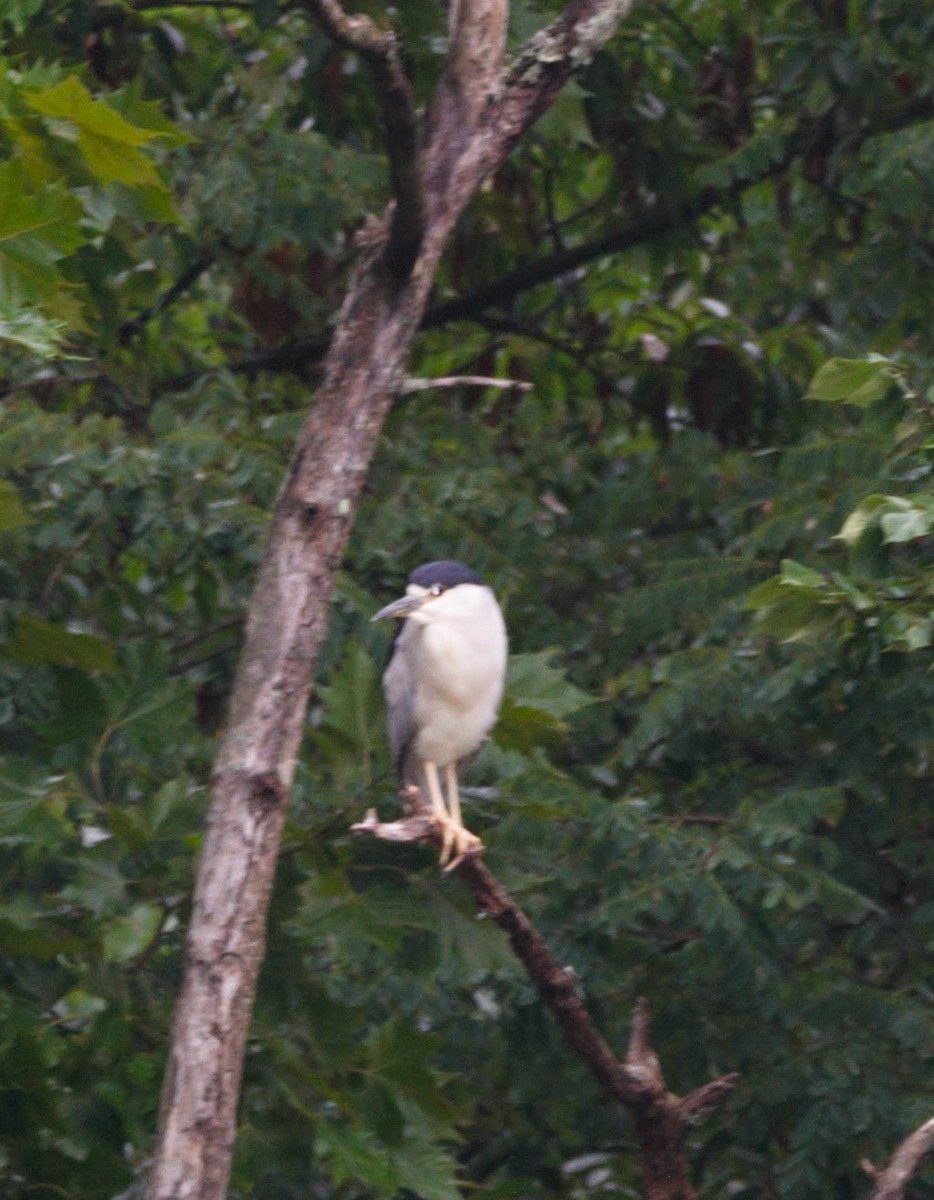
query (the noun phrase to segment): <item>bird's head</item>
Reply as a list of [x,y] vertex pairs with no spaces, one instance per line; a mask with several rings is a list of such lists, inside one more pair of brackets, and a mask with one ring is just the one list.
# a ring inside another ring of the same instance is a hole
[[405,595],[378,611],[370,620],[375,621],[386,618],[402,620],[411,619],[419,624],[430,624],[454,615],[465,603],[469,603],[471,594],[478,588],[486,590],[483,581],[477,573],[458,561],[443,560],[422,565],[411,573]]

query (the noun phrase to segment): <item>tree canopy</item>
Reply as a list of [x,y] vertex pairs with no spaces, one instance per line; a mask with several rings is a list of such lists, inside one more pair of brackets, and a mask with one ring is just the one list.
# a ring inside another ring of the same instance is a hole
[[[571,970],[607,1041],[622,1053],[637,997],[647,996],[668,1085],[681,1094],[726,1071],[742,1075],[733,1100],[691,1136],[692,1171],[702,1195],[863,1198],[870,1187],[861,1159],[879,1165],[934,1109],[932,726],[932,217],[934,213],[934,14],[907,0],[815,0],[807,4],[673,1],[639,6],[479,194],[454,231],[406,371],[413,381],[495,375],[516,386],[400,386],[367,481],[338,585],[289,809],[245,1074],[230,1194],[264,1200],[550,1196],[638,1195],[632,1128],[569,1054],[500,933],[426,851],[351,836],[365,808],[397,809],[379,685],[388,634],[367,621],[423,560],[462,557],[494,584],[506,614],[513,653],[503,717],[473,771],[466,821],[487,843],[487,860]],[[394,187],[377,93],[362,55],[336,44],[299,2],[12,0],[0,15],[0,863],[0,1191],[11,1200],[137,1196],[147,1173],[210,771],[270,514],[315,385],[350,269]],[[362,10],[398,35],[416,104],[428,103],[448,45],[442,7],[404,0]],[[513,4],[509,47],[514,52],[561,9],[547,2]],[[905,1194],[934,1198],[930,1172]]]

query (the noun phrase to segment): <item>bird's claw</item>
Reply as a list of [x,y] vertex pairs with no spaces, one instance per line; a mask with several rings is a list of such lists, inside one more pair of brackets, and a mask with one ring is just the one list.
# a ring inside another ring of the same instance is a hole
[[442,830],[442,846],[438,863],[446,874],[455,869],[467,858],[476,856],[483,853],[484,847],[482,840],[463,826],[455,823],[450,817],[444,821],[435,818]]

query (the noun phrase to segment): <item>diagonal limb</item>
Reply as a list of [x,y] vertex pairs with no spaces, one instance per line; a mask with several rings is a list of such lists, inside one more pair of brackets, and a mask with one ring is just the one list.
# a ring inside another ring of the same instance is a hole
[[[642,1194],[649,1200],[697,1200],[688,1172],[688,1149],[691,1129],[726,1102],[739,1080],[735,1074],[726,1075],[680,1098],[669,1091],[657,1056],[649,1041],[649,1012],[645,1000],[638,1000],[629,1047],[621,1061],[597,1028],[584,1001],[582,982],[570,968],[562,966],[531,921],[478,857],[469,854],[460,865],[459,877],[472,893],[479,913],[494,920],[507,935],[512,949],[534,983],[545,1006],[551,1011],[570,1049],[588,1069],[603,1092],[629,1109],[638,1141],[644,1184]],[[430,827],[426,810],[417,810],[403,820],[383,825],[373,809],[364,821],[352,827],[354,832],[368,832],[380,839],[403,843],[422,842],[437,838],[437,827]],[[922,1127],[895,1156],[903,1162],[906,1146],[911,1145],[909,1169],[914,1170],[927,1147],[933,1121]],[[875,1191],[871,1200],[901,1200],[901,1191]]]

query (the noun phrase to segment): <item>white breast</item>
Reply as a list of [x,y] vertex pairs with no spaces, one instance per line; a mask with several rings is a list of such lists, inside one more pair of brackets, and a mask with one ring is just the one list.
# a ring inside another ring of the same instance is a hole
[[402,635],[408,639],[413,658],[415,689],[412,714],[415,733],[411,745],[416,758],[441,766],[458,761],[478,750],[495,722],[502,698],[507,654],[507,639],[504,621],[492,592],[482,585],[459,585],[424,607],[418,622],[408,621]]

